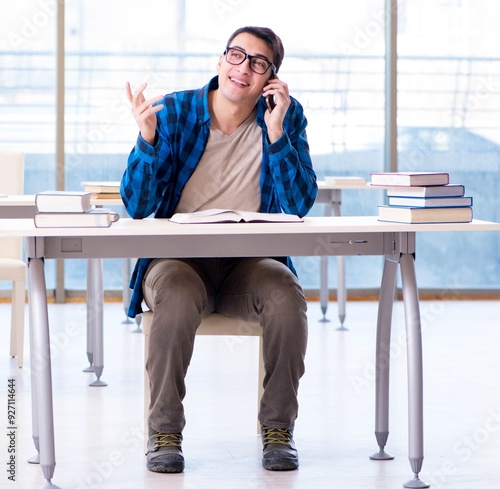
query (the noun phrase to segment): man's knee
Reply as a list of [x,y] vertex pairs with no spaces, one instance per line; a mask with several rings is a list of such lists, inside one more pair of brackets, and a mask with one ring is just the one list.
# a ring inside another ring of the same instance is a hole
[[144,289],[149,289],[149,291],[145,292],[145,296],[155,296],[155,303],[167,300],[173,304],[183,303],[198,296],[206,296],[206,292],[204,284],[196,271],[188,264],[179,260],[156,260],[148,270],[144,279]]
[[303,290],[295,276],[290,270],[281,270],[280,273],[274,274],[266,284],[263,297],[264,305],[268,314],[295,314],[306,313],[307,305]]

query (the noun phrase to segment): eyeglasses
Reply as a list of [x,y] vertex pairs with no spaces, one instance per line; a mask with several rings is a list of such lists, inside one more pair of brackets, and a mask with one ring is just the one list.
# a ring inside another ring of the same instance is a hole
[[249,59],[249,65],[251,70],[257,74],[265,74],[270,67],[273,73],[276,73],[276,69],[275,65],[266,58],[262,56],[257,56],[249,55],[243,51],[237,48],[233,47],[227,47],[224,52],[225,58],[227,62],[233,65],[239,65],[243,63],[246,59]]

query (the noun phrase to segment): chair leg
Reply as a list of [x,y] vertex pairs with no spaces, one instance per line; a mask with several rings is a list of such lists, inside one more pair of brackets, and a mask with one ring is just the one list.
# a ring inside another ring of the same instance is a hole
[[16,320],[16,316],[13,298],[14,294],[12,290],[12,298],[11,317],[11,321],[10,344],[10,356],[14,359],[17,355],[17,337]]
[[17,364],[20,369],[23,365],[24,335],[25,305],[25,281],[14,281],[12,289],[12,301],[11,324],[11,332],[10,353],[12,357],[17,357]]

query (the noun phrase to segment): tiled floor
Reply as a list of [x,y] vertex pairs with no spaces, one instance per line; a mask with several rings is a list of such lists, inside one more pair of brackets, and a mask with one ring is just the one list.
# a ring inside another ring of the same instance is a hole
[[[394,304],[391,376],[391,426],[387,449],[396,459],[377,463],[367,457],[377,449],[374,436],[374,349],[377,302],[348,302],[346,332],[336,331],[336,303],[330,304],[331,323],[321,323],[318,302],[309,303],[310,333],[306,372],[300,389],[301,411],[296,426],[296,440],[301,459],[300,469],[289,473],[270,473],[260,466],[261,443],[256,433],[257,339],[248,338],[199,337],[188,376],[187,415],[184,448],[187,471],[176,475],[153,474],[146,470],[143,449],[143,336],[132,332],[136,324],[124,324],[122,303],[105,304],[105,367],[103,377],[108,387],[88,387],[94,375],[81,372],[86,365],[85,304],[49,305],[51,327],[57,464],[53,483],[64,489],[139,489],[143,488],[200,489],[396,489],[412,477],[407,455],[406,354],[402,303]],[[421,478],[436,488],[473,489],[498,489],[500,485],[500,303],[493,301],[421,302],[424,345],[425,458]],[[0,487],[38,488],[45,484],[39,467],[25,461],[35,453],[31,438],[31,420],[29,343],[26,337],[25,367],[17,370],[15,360],[8,357],[9,304],[0,304],[3,340],[0,347],[2,437],[0,435]],[[7,379],[16,379],[17,456],[16,485],[7,479]]]

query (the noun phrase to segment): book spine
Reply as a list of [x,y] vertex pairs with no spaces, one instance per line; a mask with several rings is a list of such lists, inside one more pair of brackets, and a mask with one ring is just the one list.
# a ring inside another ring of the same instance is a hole
[[119,220],[119,214],[114,212],[86,213],[70,213],[60,214],[48,212],[36,212],[34,218],[35,227],[44,228],[52,227],[57,228],[71,228],[94,227],[110,227],[112,223]]
[[445,197],[408,197],[388,196],[388,205],[392,206],[405,207],[434,208],[441,207],[467,207],[472,206],[472,197],[451,197],[453,198]]

